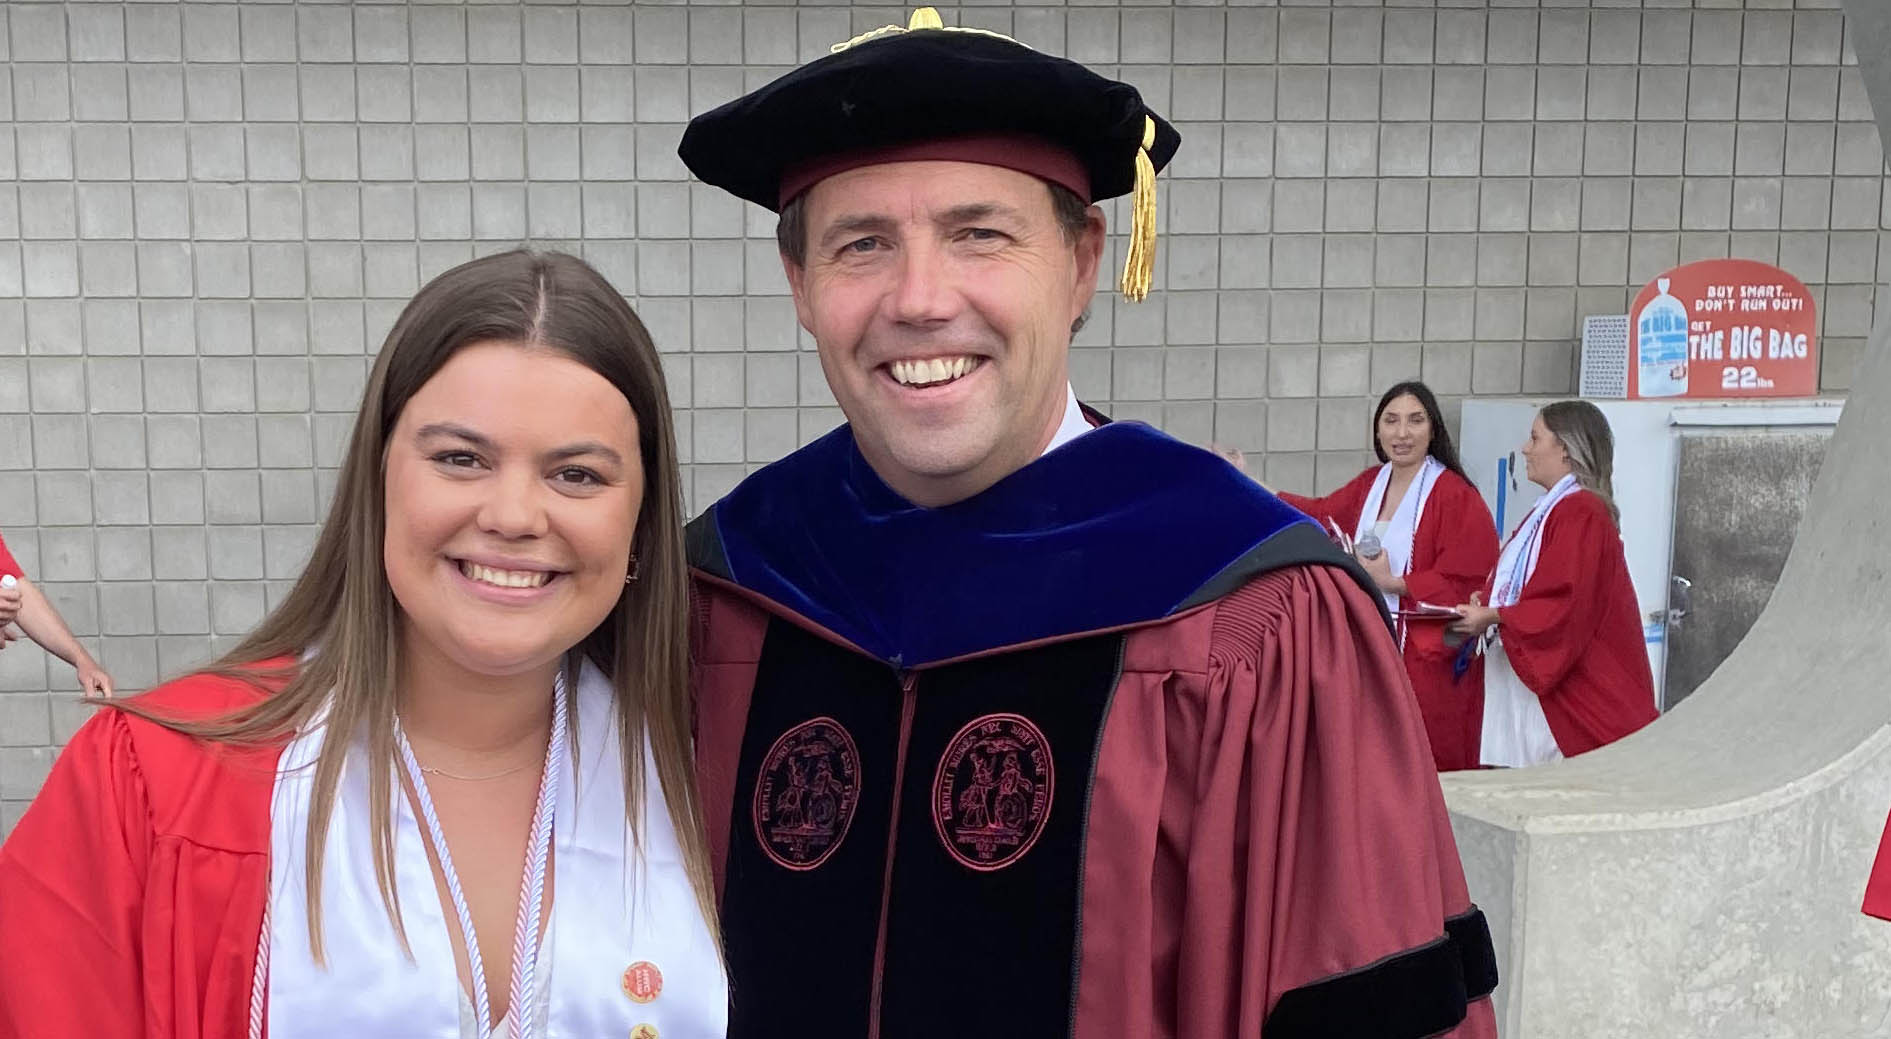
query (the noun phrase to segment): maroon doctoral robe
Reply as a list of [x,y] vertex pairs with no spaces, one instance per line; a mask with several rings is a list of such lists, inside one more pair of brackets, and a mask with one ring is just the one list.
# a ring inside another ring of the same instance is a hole
[[[876,480],[842,430],[753,477],[691,526],[698,768],[732,977],[731,1039],[778,1035],[784,1023],[840,1038],[1117,1039],[1495,1036],[1488,995],[1497,980],[1486,926],[1468,897],[1422,722],[1378,600],[1315,527],[1215,458],[1139,427],[1114,424],[1080,437],[968,502],[935,510],[911,507]],[[1175,605],[1128,621],[1106,608],[1130,598]],[[1207,568],[1172,601],[1162,582],[1195,565]],[[1218,538],[1234,555],[1198,554]]]

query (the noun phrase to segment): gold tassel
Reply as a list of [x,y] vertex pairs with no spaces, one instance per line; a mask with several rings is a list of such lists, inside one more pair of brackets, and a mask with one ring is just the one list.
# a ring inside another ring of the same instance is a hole
[[1156,126],[1152,118],[1146,116],[1144,134],[1135,158],[1135,180],[1132,198],[1132,217],[1126,262],[1120,285],[1121,292],[1130,302],[1139,302],[1146,298],[1152,281],[1155,258],[1157,206],[1155,184],[1155,170],[1148,151],[1155,144]]
[[935,8],[928,6],[914,9],[909,21],[908,31],[943,28],[943,23],[941,17]]

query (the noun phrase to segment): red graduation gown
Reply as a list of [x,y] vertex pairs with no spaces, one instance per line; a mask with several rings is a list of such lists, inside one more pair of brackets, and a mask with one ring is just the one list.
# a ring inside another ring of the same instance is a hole
[[24,576],[24,572],[5,545],[4,539],[0,537],[0,576],[11,576],[19,578]]
[[[83,726],[60,755],[44,787],[0,851],[0,1039],[69,1037],[242,1039],[247,1034],[255,964],[267,894],[270,841],[269,807],[279,746],[244,750],[212,746],[116,710],[102,709]],[[192,719],[214,716],[255,700],[258,691],[238,681],[193,675],[147,693],[140,702]]]
[[1639,606],[1627,567],[1621,536],[1603,500],[1589,491],[1577,491],[1558,503],[1545,521],[1537,564],[1515,604],[1500,608],[1500,632],[1506,654],[1518,677],[1538,696],[1557,746],[1566,757],[1584,753],[1628,735],[1658,717]]
[[[1411,571],[1405,576],[1408,592],[1400,599],[1402,609],[1413,609],[1419,601],[1443,605],[1461,604],[1482,587],[1497,560],[1499,548],[1493,517],[1473,484],[1448,470],[1435,482],[1414,534]],[[1482,682],[1473,673],[1457,679],[1452,672],[1457,650],[1445,646],[1443,621],[1407,621],[1403,657],[1425,724],[1437,770],[1444,771],[1478,768],[1483,698]],[[1330,495],[1316,499],[1282,492],[1278,497],[1325,524],[1330,521],[1352,534],[1381,467],[1373,466]]]
[[1891,822],[1888,822],[1880,843],[1876,859],[1868,881],[1863,906],[1863,913],[1891,921]]
[[[1448,819],[1401,663],[1370,596],[1336,569],[1297,565],[1262,575],[1207,605],[1121,633],[1015,647],[874,682],[874,662],[769,601],[699,572],[695,591],[698,770],[733,976],[732,1039],[770,1034],[792,1018],[837,1037],[961,1034],[1157,1039],[1318,1035],[1495,1037],[1487,935],[1470,902]],[[998,697],[1010,666],[1037,676],[1010,700],[975,699],[970,711],[1005,711],[985,731],[1017,737],[1031,720],[1053,733],[1056,793],[1049,794],[1049,767],[1033,769],[1050,816],[1064,798],[1079,811],[1018,859],[1002,845],[990,863],[954,837],[944,816],[982,788],[957,743],[927,742],[959,723],[928,727],[927,715],[962,698]],[[812,809],[788,837],[770,812],[805,777],[795,759],[842,761],[841,816]],[[1098,735],[1057,745],[1051,716],[1076,701],[1101,704]],[[1473,1000],[1459,1025],[1433,1025],[1454,983]],[[1105,666],[1094,690],[1074,678],[1099,640]],[[893,722],[854,721],[877,701],[891,701]],[[1089,791],[1073,762],[1095,746]],[[1074,921],[1054,906],[1079,890]],[[1039,870],[1021,892],[1005,889],[1024,870]]]

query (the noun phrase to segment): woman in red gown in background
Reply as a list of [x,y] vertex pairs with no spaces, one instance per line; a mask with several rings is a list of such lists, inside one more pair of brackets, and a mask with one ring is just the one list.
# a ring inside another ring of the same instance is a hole
[[1520,767],[1587,752],[1639,729],[1658,716],[1639,606],[1627,566],[1612,495],[1613,438],[1605,417],[1588,401],[1563,401],[1541,409],[1523,451],[1527,478],[1548,490],[1506,542],[1484,595],[1458,608],[1463,618],[1452,623],[1453,632],[1482,638],[1484,706],[1480,759],[1485,766]]
[[[1331,528],[1337,527],[1356,542],[1371,532],[1383,546],[1377,554],[1358,556],[1395,615],[1418,610],[1421,603],[1446,606],[1466,600],[1483,583],[1497,557],[1497,536],[1491,513],[1464,472],[1433,393],[1422,382],[1397,383],[1382,396],[1373,417],[1374,448],[1381,465],[1367,469],[1333,493],[1317,499],[1283,492],[1277,496]],[[1472,675],[1454,676],[1455,648],[1444,643],[1446,615],[1435,618],[1401,616],[1397,626],[1404,660],[1423,715],[1438,770],[1477,768],[1483,686]]]

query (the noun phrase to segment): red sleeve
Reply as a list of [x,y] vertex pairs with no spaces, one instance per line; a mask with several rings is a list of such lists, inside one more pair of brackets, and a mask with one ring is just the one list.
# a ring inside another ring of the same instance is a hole
[[1522,590],[1517,603],[1500,609],[1500,632],[1507,657],[1521,680],[1532,690],[1546,696],[1558,689],[1597,636],[1606,589],[1602,588],[1611,558],[1620,559],[1622,551],[1619,534],[1600,499],[1581,491],[1557,504],[1546,521],[1536,566]]
[[24,578],[24,573],[17,561],[8,550],[2,537],[0,540],[0,576],[10,575],[19,578]]
[[1481,496],[1470,483],[1454,473],[1447,473],[1435,486],[1421,522],[1414,556],[1421,567],[1406,575],[1407,597],[1446,606],[1468,602],[1470,594],[1483,588],[1500,552],[1493,519]]
[[1891,921],[1891,822],[1888,822],[1878,850],[1876,859],[1867,883],[1863,907],[1863,913]]
[[136,1036],[144,1034],[141,927],[145,912],[144,879],[153,841],[146,791],[124,715],[108,709],[88,720],[61,754],[46,783],[0,851],[0,1039],[55,1036]]
[[1375,466],[1367,469],[1339,489],[1324,497],[1311,497],[1280,491],[1276,496],[1289,505],[1319,521],[1324,527],[1330,519],[1350,536],[1354,531],[1359,515],[1379,468]]
[[1212,1013],[1177,1034],[1419,1036],[1495,1037],[1488,994],[1495,983],[1494,959],[1483,917],[1470,902],[1427,738],[1398,652],[1369,597],[1336,570],[1307,566],[1263,577],[1222,605],[1208,675],[1210,721],[1199,762],[1178,977],[1184,994],[1201,985],[1210,1006],[1222,992],[1237,1002],[1238,1032],[1219,1031]]

